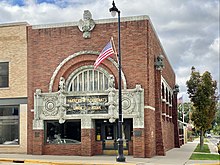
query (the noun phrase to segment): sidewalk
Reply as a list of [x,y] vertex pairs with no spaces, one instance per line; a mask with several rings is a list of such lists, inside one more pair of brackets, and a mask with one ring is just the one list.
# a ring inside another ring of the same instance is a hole
[[210,141],[206,144],[208,144],[210,151],[212,154],[218,154],[217,144],[215,145]]
[[126,156],[126,161],[127,162],[123,163],[116,162],[116,157],[114,156],[105,156],[107,155],[95,156],[88,157],[82,156],[71,156],[39,155],[16,154],[0,154],[0,165],[2,161],[3,162],[18,162],[31,165],[35,164],[36,165],[44,164],[45,165],[196,165],[203,164],[219,165],[220,163],[217,161],[195,161],[189,160],[190,157],[195,148],[198,143],[198,141],[193,141],[195,142],[189,142],[180,148],[175,148],[171,150],[166,153],[166,156],[156,156],[152,158],[133,158],[133,156]]
[[[186,164],[187,165],[206,165],[204,164],[209,165],[220,165],[220,160],[219,161],[207,160],[188,160]],[[209,142],[204,143],[207,144],[208,144],[210,151],[211,154],[218,154],[216,149],[213,143],[209,141]],[[199,144],[199,138],[197,139],[196,140],[195,138],[194,143]],[[219,157],[220,158],[220,154]]]

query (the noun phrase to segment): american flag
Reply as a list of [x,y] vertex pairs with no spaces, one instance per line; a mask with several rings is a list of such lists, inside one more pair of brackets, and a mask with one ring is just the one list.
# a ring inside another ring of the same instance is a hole
[[115,53],[112,46],[111,40],[110,40],[99,55],[94,64],[94,69],[96,69],[101,62],[110,56],[114,55]]
[[183,96],[182,96],[177,100],[178,104],[182,104],[183,102]]

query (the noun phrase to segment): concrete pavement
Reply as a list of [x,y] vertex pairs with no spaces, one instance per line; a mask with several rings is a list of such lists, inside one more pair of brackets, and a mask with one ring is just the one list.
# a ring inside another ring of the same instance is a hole
[[12,163],[17,161],[17,163],[33,164],[38,165],[42,164],[49,165],[121,165],[156,165],[196,165],[201,164],[220,165],[220,161],[204,161],[198,160],[200,161],[189,160],[189,159],[191,155],[198,143],[197,139],[196,141],[192,142],[189,142],[181,147],[182,148],[175,148],[171,150],[166,153],[166,156],[156,156],[152,158],[134,158],[131,156],[126,156],[126,162],[124,163],[115,162],[116,158],[115,156],[104,156],[106,155],[96,156],[87,157],[83,156],[65,156],[45,155],[38,155],[16,154],[0,154],[0,162],[5,162]]

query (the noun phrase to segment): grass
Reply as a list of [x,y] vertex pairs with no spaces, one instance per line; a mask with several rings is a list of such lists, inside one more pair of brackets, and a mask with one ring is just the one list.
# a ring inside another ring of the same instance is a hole
[[200,150],[200,145],[199,143],[194,151],[195,152],[209,153],[210,153],[210,148],[209,150],[208,144],[204,144],[203,149],[204,150]]
[[204,142],[208,142],[210,141],[206,138],[205,137]]
[[220,155],[218,154],[210,154],[209,155],[210,151],[208,144],[204,144],[203,149],[204,150],[200,150],[200,144],[198,144],[194,151],[195,152],[191,155],[190,160],[220,160]]
[[220,155],[218,154],[203,154],[193,153],[190,158],[190,160],[220,160]]

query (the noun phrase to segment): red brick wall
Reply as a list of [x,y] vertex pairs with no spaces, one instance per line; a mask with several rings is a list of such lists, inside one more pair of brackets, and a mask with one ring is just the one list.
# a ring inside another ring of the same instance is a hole
[[[163,149],[168,150],[174,147],[174,127],[173,122],[161,122],[163,121],[161,116],[162,110],[161,90],[158,91],[158,96],[155,96],[156,93],[150,93],[154,91],[153,89],[149,91],[149,97],[158,99],[159,100],[151,100],[149,102],[151,106],[151,103],[158,103],[154,106],[156,109],[156,118],[155,125],[156,123],[156,128],[160,133],[161,129],[162,131],[160,135],[156,132],[156,135],[158,135],[157,144],[157,146],[156,146],[158,154],[164,155]],[[162,71],[161,74],[172,89],[174,89],[175,83],[175,74],[161,45],[157,35],[156,34],[150,23],[149,25],[148,31],[149,35],[149,48],[148,46],[149,51],[150,65],[153,66],[155,61],[156,57],[161,54],[165,57],[164,61],[165,67]],[[161,85],[160,87],[161,81],[159,77],[158,78],[159,83],[155,81],[157,80],[151,79],[149,84],[154,84],[153,87],[155,90],[155,84],[158,83],[158,85],[156,88],[156,90],[160,89]],[[149,77],[154,77],[156,72],[160,73],[158,72],[160,71],[155,71],[155,67],[151,67],[149,73]]]
[[92,156],[94,154],[95,144],[95,130],[93,129],[81,129],[81,155],[86,156]]
[[144,129],[140,128],[134,128],[133,131],[134,132],[133,139],[133,156],[136,157],[145,157],[145,141],[144,136],[145,138],[144,134],[145,136],[144,132]]
[[44,138],[44,134],[43,130],[34,130],[33,133],[33,150],[32,154],[40,155],[43,154],[43,146]]
[[132,140],[128,142],[129,150],[128,148],[128,153],[129,155],[133,155],[133,140]]
[[[49,29],[31,29],[31,27],[28,28],[29,37],[28,40],[29,59],[28,62],[30,63],[29,68],[33,74],[32,75],[32,87],[39,88],[40,87],[44,92],[48,92],[48,84],[53,72],[60,62],[70,55],[83,50],[90,50],[101,51],[101,50],[109,40],[112,35],[114,36],[116,46],[117,48],[117,22],[112,24],[98,24],[92,32],[91,39],[84,39],[81,32],[79,32],[78,27],[51,28]],[[136,21],[132,22],[125,22],[121,24],[121,41],[122,69],[125,73],[128,84],[128,88],[134,88],[137,83],[145,87],[146,79],[143,79],[143,74],[146,75],[147,58],[147,48],[146,44],[147,33],[146,29],[147,25],[147,21]],[[85,56],[83,55],[72,60],[67,63],[61,70],[58,74],[56,81],[58,81],[60,75],[66,75],[76,68],[81,65],[85,65],[85,63],[93,64],[97,56],[91,55]],[[109,69],[107,70],[115,74],[116,79],[118,77],[116,68],[106,59],[103,64]],[[134,72],[136,77],[134,80]],[[38,82],[33,80],[38,79]],[[58,87],[54,87],[55,90]]]
[[172,121],[174,125],[174,146],[178,148],[180,147],[179,134],[178,122],[177,107],[177,93],[175,92],[173,97],[172,104],[173,104],[172,111]]
[[[28,133],[28,153],[33,153],[33,133],[32,126],[33,114],[30,109],[33,109],[33,98],[35,90],[39,87],[44,92],[48,92],[50,79],[56,67],[68,56],[80,51],[87,50],[101,51],[102,49],[109,40],[111,36],[113,36],[117,48],[117,22],[113,23],[103,24],[97,24],[93,31],[91,33],[91,39],[83,39],[82,34],[76,26],[72,27],[53,28],[43,29],[32,29],[32,26],[28,27]],[[157,38],[148,20],[144,20],[142,21],[130,21],[121,23],[121,45],[122,69],[125,75],[127,82],[127,88],[135,88],[135,84],[140,84],[144,90],[144,105],[155,107],[155,78],[154,80],[155,69],[154,65],[155,57],[160,54],[164,54]],[[133,154],[137,157],[151,157],[156,154],[155,133],[155,122],[159,122],[156,120],[154,123],[155,113],[151,110],[145,109],[145,129],[142,130],[142,137],[134,137],[133,146]],[[59,72],[54,82],[53,90],[57,92],[59,79],[61,76],[68,77],[72,71],[81,66],[88,65],[93,65],[97,56],[88,54],[86,55],[79,56],[67,62]],[[88,149],[84,146],[83,141],[88,140],[83,134],[93,135],[94,133],[91,129],[89,132],[85,131],[82,132],[82,141],[81,148],[84,153],[84,150],[88,156],[98,152],[92,150],[92,147],[96,148],[100,148],[100,144],[93,139],[89,143]],[[165,68],[162,73],[171,87],[173,87],[175,83],[175,76],[171,67],[166,58],[165,61]],[[111,62],[106,60],[100,65],[111,74],[115,75],[117,88],[117,82],[118,72]],[[46,154],[54,147],[46,145],[43,147]],[[153,135],[153,139],[149,137]],[[73,153],[76,151],[70,151]],[[73,148],[78,148],[78,146]],[[76,154],[81,154],[77,152]]]
[[164,146],[166,151],[171,149],[174,148],[174,124],[172,122],[168,121],[167,122],[166,120],[162,122],[163,133],[164,137],[163,135],[164,139]]
[[43,146],[44,147],[44,151],[43,154],[48,155],[72,155],[81,156],[81,144],[72,144],[74,145],[67,144],[69,145],[62,144],[64,145],[60,144],[48,144]]
[[155,136],[156,132],[155,131],[155,111],[151,109],[146,108],[144,112],[145,112],[144,117],[145,120],[143,121],[145,122],[144,126],[146,143],[145,144],[145,157],[153,157],[156,153],[156,149]]
[[155,104],[155,122],[156,140],[156,154],[159,155],[165,155],[165,150],[164,141],[166,140],[164,134],[165,136],[162,124],[162,107],[161,90],[161,71],[157,70],[155,72]]
[[95,144],[94,153],[95,155],[99,155],[103,154],[102,146],[102,144],[103,146],[102,141],[96,141]]

